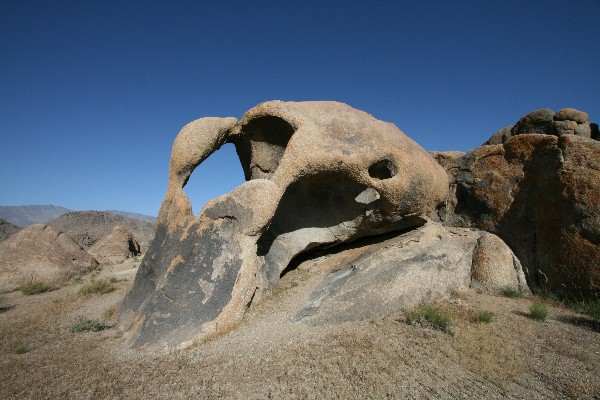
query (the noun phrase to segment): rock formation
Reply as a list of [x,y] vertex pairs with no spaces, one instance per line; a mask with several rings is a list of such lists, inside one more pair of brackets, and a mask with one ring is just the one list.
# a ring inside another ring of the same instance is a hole
[[[120,315],[121,325],[135,346],[163,344],[176,345],[225,329],[239,321],[247,308],[272,290],[295,257],[312,249],[330,247],[364,237],[421,228],[415,235],[393,244],[414,258],[374,250],[359,266],[355,263],[343,278],[349,282],[332,293],[326,280],[322,289],[335,304],[335,297],[353,301],[362,301],[381,288],[377,285],[392,281],[396,283],[389,299],[402,299],[397,306],[424,298],[413,294],[425,289],[432,298],[448,295],[451,290],[467,288],[474,276],[474,284],[481,290],[493,291],[507,285],[527,289],[521,280],[520,268],[509,249],[498,244],[500,239],[464,230],[458,233],[439,228],[436,234],[426,218],[440,209],[448,195],[448,176],[431,156],[394,126],[341,103],[331,102],[286,103],[273,100],[249,110],[239,122],[234,118],[202,118],[185,126],[174,141],[171,157],[168,189],[159,213],[157,233],[138,271],[133,287],[123,303]],[[183,188],[195,168],[227,141],[235,144],[247,181],[227,195],[212,200],[195,217]],[[502,263],[490,265],[490,249],[502,251]],[[414,240],[427,242],[429,247],[410,245]],[[342,282],[332,275],[328,282]],[[443,240],[443,249],[434,249]]]
[[453,152],[433,154],[450,175],[450,196],[447,202],[447,213],[440,214],[447,225],[473,227],[495,233],[510,246],[523,264],[530,286],[577,299],[594,299],[600,295],[600,142],[593,140],[598,138],[597,125],[589,123],[587,114],[573,109],[563,109],[555,114],[550,109],[541,109],[526,115],[511,128],[499,131],[484,145],[465,154]]
[[90,248],[88,252],[101,263],[116,264],[124,262],[128,258],[141,254],[140,245],[131,233],[125,228],[121,226],[115,226],[108,234],[103,237]]
[[95,259],[85,251],[67,235],[43,224],[38,224],[27,227],[12,235],[6,240],[0,243],[0,292],[5,292],[15,290],[21,285],[34,279],[38,279],[56,283],[61,283],[65,282],[75,275],[89,272],[97,263]]
[[66,233],[71,237],[86,250],[90,248],[103,237],[111,232],[115,226],[123,226],[133,234],[143,248],[152,240],[155,230],[155,225],[148,222],[130,218],[108,212],[96,211],[78,211],[65,214],[47,224],[58,230]]
[[13,234],[19,231],[21,228],[16,225],[13,224],[2,219],[0,219],[0,242],[5,240]]

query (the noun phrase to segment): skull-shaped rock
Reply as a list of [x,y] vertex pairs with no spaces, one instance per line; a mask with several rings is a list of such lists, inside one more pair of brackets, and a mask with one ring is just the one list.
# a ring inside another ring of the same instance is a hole
[[[420,226],[425,220],[446,198],[448,187],[447,175],[428,153],[392,124],[377,120],[368,114],[338,102],[287,102],[274,101],[261,104],[248,111],[239,122],[234,118],[203,118],[192,122],[183,128],[174,142],[171,157],[168,190],[159,213],[157,233],[139,269],[132,289],[123,302],[120,321],[134,346],[164,344],[169,346],[183,344],[197,338],[225,329],[239,321],[247,308],[271,290],[293,258],[310,249],[330,246],[368,236]],[[227,141],[235,144],[247,181],[227,195],[211,200],[195,217],[183,188],[195,168]]]

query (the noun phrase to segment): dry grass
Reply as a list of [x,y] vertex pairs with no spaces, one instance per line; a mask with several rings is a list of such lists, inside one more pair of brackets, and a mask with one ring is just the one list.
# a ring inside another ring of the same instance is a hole
[[[62,288],[58,291],[30,297],[9,293],[8,303],[16,303],[17,307],[0,315],[0,350],[4,356],[0,360],[0,398],[288,398],[292,399],[329,398],[590,398],[600,393],[600,333],[553,318],[548,324],[540,324],[528,317],[529,300],[470,294],[453,303],[443,302],[435,304],[439,311],[451,318],[454,335],[424,335],[422,326],[404,324],[401,314],[339,325],[311,326],[273,320],[268,306],[248,317],[240,327],[190,349],[162,355],[133,351],[127,348],[114,329],[97,332],[71,333],[70,329],[82,315],[97,319],[126,292],[124,284],[105,296],[76,296],[76,286]],[[478,323],[479,310],[488,310],[494,314],[494,322],[489,324]],[[552,309],[553,316],[576,317],[570,310]],[[278,304],[285,296],[285,292],[268,301]],[[17,356],[17,347],[25,345],[28,351]]]

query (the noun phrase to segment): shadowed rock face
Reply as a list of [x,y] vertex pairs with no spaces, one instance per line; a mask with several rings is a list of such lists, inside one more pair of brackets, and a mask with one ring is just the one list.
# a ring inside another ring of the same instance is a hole
[[[133,287],[123,303],[120,320],[133,345],[177,345],[225,329],[239,321],[250,304],[269,293],[293,258],[305,251],[351,241],[361,237],[420,226],[447,196],[448,181],[445,171],[419,146],[394,126],[341,103],[331,102],[287,103],[275,101],[261,104],[247,112],[239,122],[234,118],[204,118],[187,124],[175,139],[171,156],[168,189],[159,213],[157,233],[140,267]],[[183,188],[194,168],[227,141],[235,144],[247,181],[227,195],[212,200],[195,217]]]
[[[597,299],[600,295],[600,144],[596,139],[597,125],[589,123],[587,114],[573,109],[563,109],[555,114],[546,108],[526,115],[511,129],[516,135],[506,137],[497,144],[485,145],[466,153],[435,153],[436,158],[446,169],[450,177],[450,196],[448,200],[448,214],[442,216],[448,225],[474,227],[495,233],[511,247],[523,265],[530,286],[578,299]],[[572,129],[557,132],[556,125],[568,120]],[[497,142],[498,136],[487,142]]]

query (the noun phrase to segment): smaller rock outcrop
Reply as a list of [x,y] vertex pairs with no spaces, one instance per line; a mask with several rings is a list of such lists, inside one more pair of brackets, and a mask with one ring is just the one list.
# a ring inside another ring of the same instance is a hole
[[522,262],[530,287],[553,292],[574,299],[598,299],[600,295],[600,144],[597,140],[597,125],[589,122],[588,114],[571,108],[567,108],[555,113],[548,109],[537,110],[522,117],[509,131],[505,128],[493,135],[487,143],[493,143],[472,150],[465,154],[450,152],[433,154],[450,176],[450,193],[445,210],[438,214],[447,225],[479,228],[496,234],[508,244]]
[[43,224],[38,224],[27,227],[12,235],[6,240],[0,243],[0,292],[8,292],[16,289],[21,285],[35,279],[45,280],[56,284],[63,283],[76,275],[88,272],[98,263],[95,259],[78,245],[74,240],[67,235]]
[[108,234],[103,237],[90,248],[88,252],[101,263],[116,264],[124,262],[128,258],[141,254],[140,245],[132,234],[127,229],[122,226],[115,226]]
[[132,233],[141,244],[150,243],[154,237],[156,225],[148,222],[135,219],[128,218],[124,216],[108,212],[96,211],[77,211],[64,214],[56,219],[49,222],[48,225],[67,234],[86,250],[90,249],[92,246],[104,236],[110,233],[115,226],[122,226]]
[[0,242],[5,240],[13,234],[17,232],[21,229],[20,227],[2,219],[0,219]]
[[566,135],[575,135],[600,140],[600,135],[598,125],[589,121],[589,117],[587,113],[571,108],[564,108],[555,113],[551,109],[543,108],[524,115],[515,125],[508,126],[501,129],[492,135],[483,145],[492,145],[505,143],[510,137],[525,134],[539,134],[559,136]]

